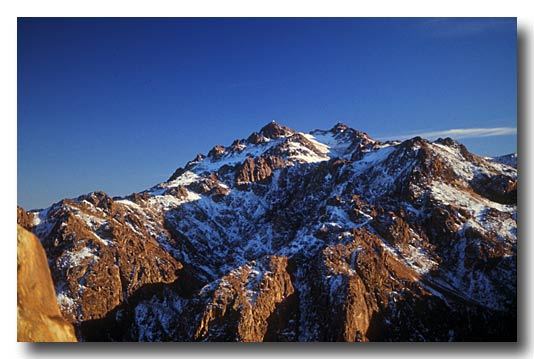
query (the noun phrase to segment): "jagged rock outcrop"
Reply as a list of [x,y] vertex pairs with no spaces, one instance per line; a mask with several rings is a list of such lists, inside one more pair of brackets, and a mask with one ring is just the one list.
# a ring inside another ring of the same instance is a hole
[[259,133],[265,137],[271,139],[275,139],[281,137],[289,136],[295,133],[295,131],[283,125],[279,124],[274,121],[272,121],[266,125],[262,128],[261,129]]
[[127,299],[131,294],[144,285],[152,283],[171,283],[177,280],[184,266],[165,250],[161,246],[156,240],[150,238],[146,220],[158,222],[158,216],[141,218],[132,202],[116,202],[103,192],[96,192],[71,200],[64,200],[54,205],[48,210],[45,222],[41,222],[36,231],[45,247],[52,269],[60,306],[66,318],[73,323],[105,316],[108,312]]
[[287,257],[281,257],[273,256],[265,258],[260,262],[255,262],[242,266],[226,275],[216,284],[216,288],[210,295],[198,326],[194,334],[195,339],[217,341],[237,341],[254,342],[263,341],[269,326],[268,320],[276,309],[277,305],[287,300],[294,292],[290,276],[287,270]]
[[221,157],[225,152],[225,147],[220,145],[215,145],[208,153],[208,157],[215,159],[217,159]]
[[239,166],[236,172],[236,184],[239,186],[256,182],[261,182],[270,178],[274,170],[284,167],[286,165],[286,161],[279,157],[270,155],[268,156],[262,156],[257,158],[249,157]]
[[21,207],[17,205],[17,224],[24,228],[25,229],[30,231],[33,226],[34,216],[26,211]]
[[59,202],[46,209],[19,215],[40,238],[48,254],[62,311],[79,329],[84,340],[151,341],[409,341],[516,340],[517,169],[470,153],[463,145],[449,138],[432,142],[418,137],[404,141],[379,142],[341,123],[331,129],[301,133],[273,122],[243,140],[238,139],[229,146],[215,146],[207,156],[200,155],[175,171],[168,180],[145,191],[122,198],[111,198],[99,192]]
[[54,288],[45,253],[38,239],[18,224],[17,229],[17,341],[22,342],[77,342],[73,326],[63,318],[57,304]]

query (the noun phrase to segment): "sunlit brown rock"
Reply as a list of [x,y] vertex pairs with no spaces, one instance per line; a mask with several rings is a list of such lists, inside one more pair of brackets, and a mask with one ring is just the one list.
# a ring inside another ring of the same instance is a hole
[[32,234],[20,226],[17,226],[17,340],[23,342],[77,342],[73,326],[62,317],[56,301],[56,297],[45,253],[37,238]]

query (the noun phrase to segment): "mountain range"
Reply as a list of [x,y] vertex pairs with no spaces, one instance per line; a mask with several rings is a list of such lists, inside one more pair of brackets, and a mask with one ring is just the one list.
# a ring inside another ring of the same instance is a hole
[[167,180],[143,191],[122,197],[111,197],[101,191],[59,201],[44,209],[27,211],[18,207],[18,224],[37,235],[47,256],[61,313],[75,328],[80,341],[513,341],[517,340],[517,154],[490,159],[469,152],[465,146],[448,137],[431,141],[418,137],[403,141],[376,141],[366,134],[338,122],[333,128],[302,133],[272,121],[256,132],[227,146],[218,145],[175,170]]

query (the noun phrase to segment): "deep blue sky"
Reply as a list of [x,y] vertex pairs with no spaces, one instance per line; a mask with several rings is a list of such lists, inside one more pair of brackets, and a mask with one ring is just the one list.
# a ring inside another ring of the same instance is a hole
[[[458,128],[516,127],[516,19],[341,19],[333,20],[311,19],[159,19],[18,19],[18,203],[27,209],[47,206],[58,200],[99,189],[113,195],[124,195],[145,189],[168,178],[173,171],[200,152],[206,153],[214,144],[230,144],[235,137],[244,137],[273,119],[301,131],[330,127],[340,121],[367,132],[373,137],[385,137]],[[516,151],[516,135],[461,139],[473,152],[485,155],[497,155]]]

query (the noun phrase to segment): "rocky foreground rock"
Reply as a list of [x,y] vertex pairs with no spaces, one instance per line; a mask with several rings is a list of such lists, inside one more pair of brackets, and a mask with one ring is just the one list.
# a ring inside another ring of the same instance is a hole
[[64,320],[56,302],[56,297],[45,253],[38,239],[32,234],[18,225],[17,230],[17,341],[22,342],[75,342],[76,338],[73,325]]
[[273,122],[244,139],[238,139],[227,147],[219,145],[176,170],[168,180],[142,192],[114,199],[99,191],[72,199],[65,199],[45,209],[19,213],[19,221],[38,236],[47,252],[62,315],[78,328],[80,341],[428,341],[516,340],[517,170],[511,166],[470,153],[463,145],[449,138],[432,142],[418,137],[405,141],[380,142],[341,123],[331,129],[301,133]]

